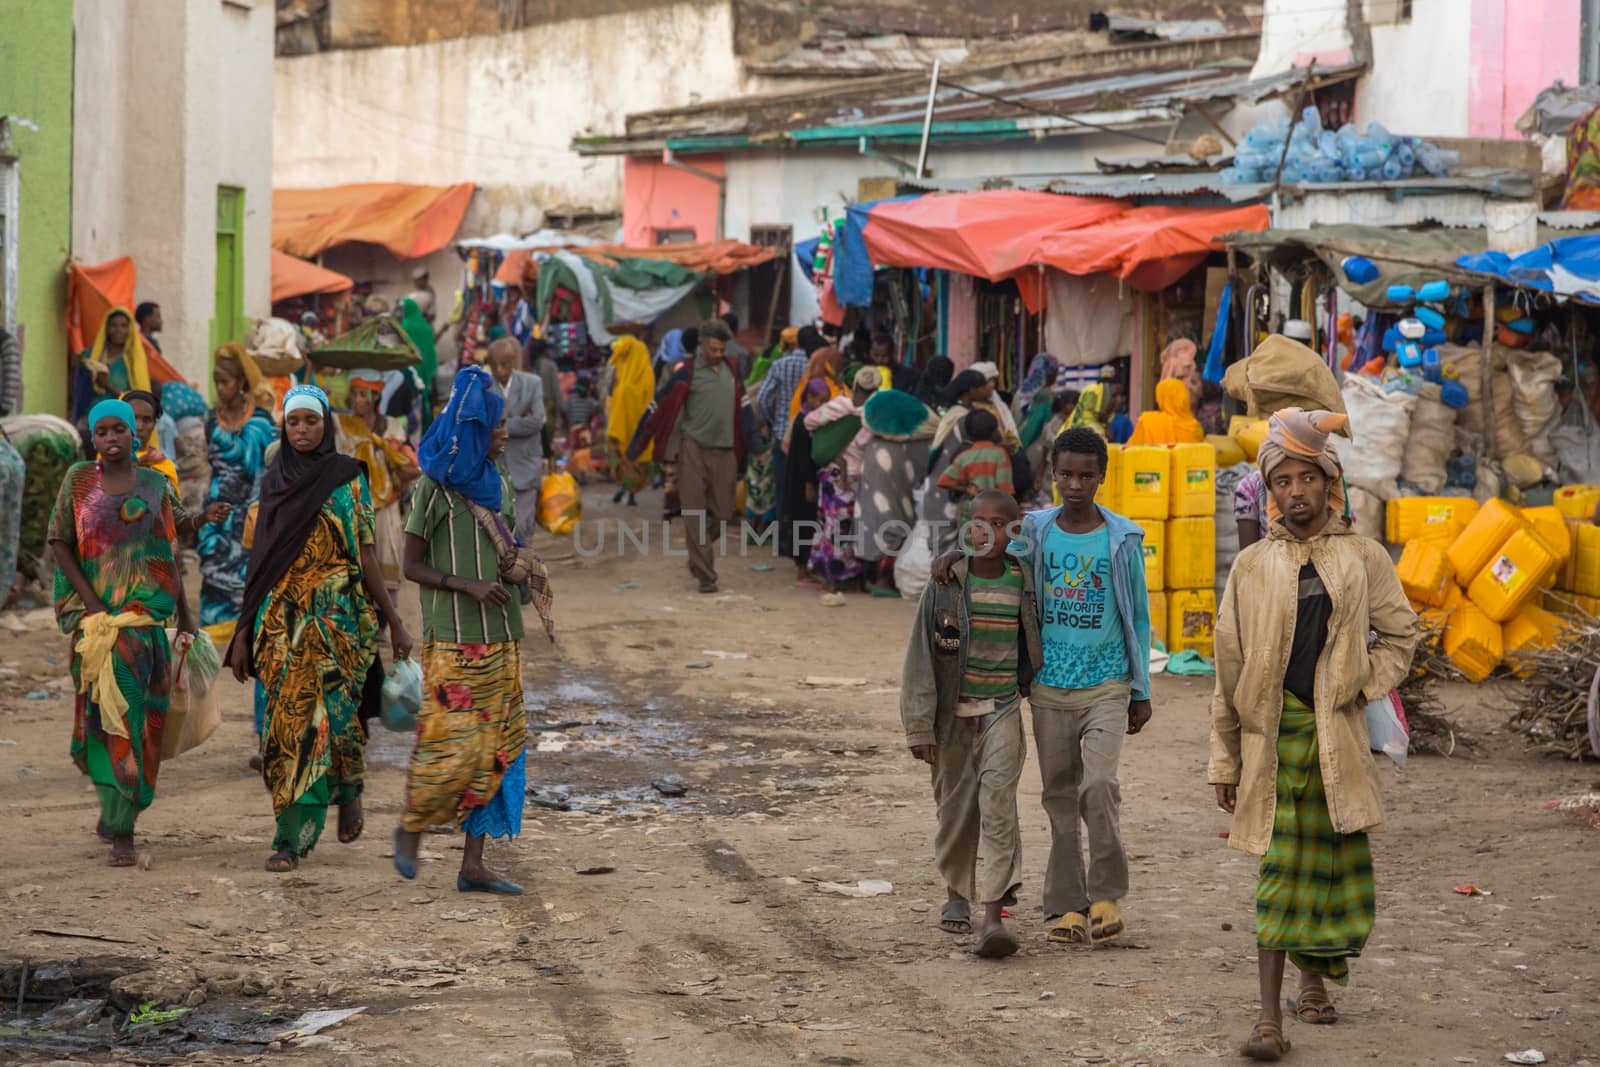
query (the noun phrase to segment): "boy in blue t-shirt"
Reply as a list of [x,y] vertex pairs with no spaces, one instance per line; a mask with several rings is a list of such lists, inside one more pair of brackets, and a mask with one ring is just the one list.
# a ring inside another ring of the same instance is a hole
[[[1123,734],[1137,734],[1152,716],[1149,687],[1150,622],[1140,526],[1094,503],[1109,464],[1105,440],[1092,430],[1080,428],[1063,432],[1052,447],[1051,472],[1063,505],[1029,514],[1011,551],[1033,562],[1038,588],[1043,661],[1032,686],[1030,705],[1043,785],[1042,803],[1052,824],[1052,841],[1044,888],[1044,908],[1053,942],[1079,944],[1113,941],[1126,929],[1118,903],[1128,889],[1128,865],[1120,837],[1118,772]],[[1089,861],[1086,872],[1080,842],[1079,819],[1087,826]]]

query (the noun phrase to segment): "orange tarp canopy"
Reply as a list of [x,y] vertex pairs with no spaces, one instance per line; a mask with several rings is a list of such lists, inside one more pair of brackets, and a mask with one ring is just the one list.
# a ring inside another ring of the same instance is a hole
[[[605,246],[572,246],[566,249],[581,257],[607,262],[625,259],[650,259],[668,261],[698,272],[725,275],[775,259],[779,250],[775,247],[752,245],[730,239],[696,244],[675,244],[644,247]],[[513,249],[506,254],[493,280],[506,285],[527,286],[527,279],[537,278],[537,271],[529,269],[536,251],[553,251],[553,248]]]
[[1264,231],[1269,225],[1269,211],[1263,204],[1235,208],[1167,206],[1134,207],[1095,226],[1047,235],[1038,245],[1038,263],[1075,275],[1114,273],[1139,290],[1165,289],[1200,264],[1211,251],[1221,248],[1215,238],[1234,231]]
[[[112,308],[121,306],[132,311],[135,307],[136,267],[131,257],[121,257],[99,264],[87,265],[74,261],[69,265],[66,318],[69,354],[72,359],[92,347],[102,321]],[[186,380],[148,341],[145,345],[147,369],[153,384]]]
[[273,248],[271,255],[271,302],[275,304],[283,300],[311,294],[331,294],[347,292],[354,288],[354,282],[346,276]]
[[415,259],[444,248],[456,235],[475,188],[470,182],[447,186],[427,186],[398,183],[364,183],[316,189],[274,189],[273,198],[272,247],[307,260],[340,243],[361,242],[381,245],[398,259]]
[[1039,243],[1053,232],[1078,230],[1116,216],[1127,207],[1121,201],[1020,190],[997,190],[980,192],[924,196],[914,200],[884,202],[873,207],[863,233],[871,261],[877,266],[934,267],[999,281],[1036,262]]

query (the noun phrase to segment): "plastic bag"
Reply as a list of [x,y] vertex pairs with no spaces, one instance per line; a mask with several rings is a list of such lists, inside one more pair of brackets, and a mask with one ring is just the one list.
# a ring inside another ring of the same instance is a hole
[[1344,474],[1348,485],[1362,488],[1385,502],[1399,495],[1397,480],[1400,474],[1410,432],[1411,413],[1416,403],[1416,397],[1400,392],[1386,393],[1378,385],[1358,376],[1352,376],[1346,379],[1343,391],[1353,437],[1353,446],[1346,451]]
[[202,630],[186,649],[174,634],[168,637],[173,644],[173,676],[169,694],[167,715],[162,735],[162,759],[171,759],[200,745],[216,731],[222,719],[216,691],[211,682],[220,671],[220,660],[209,635]]
[[900,555],[896,558],[892,572],[896,588],[907,599],[919,598],[931,578],[932,554],[929,528],[925,520],[919,519],[910,532]]
[[1446,467],[1455,437],[1456,412],[1439,399],[1440,387],[1433,383],[1424,383],[1412,413],[1408,442],[1403,460],[1401,476],[1403,480],[1416,486],[1426,495],[1436,495],[1444,489],[1446,481]]
[[570,473],[558,472],[545,475],[541,483],[537,508],[537,522],[553,535],[562,536],[570,534],[582,516],[582,497],[577,481]]
[[207,631],[200,629],[185,657],[183,675],[190,689],[203,695],[208,692],[223,667],[216,645]]
[[384,727],[395,732],[411,732],[417,728],[417,714],[422,704],[422,670],[410,657],[395,662],[386,673],[382,689],[381,712]]
[[1403,713],[1397,694],[1391,692],[1381,699],[1373,701],[1366,706],[1365,712],[1371,751],[1385,753],[1401,770],[1405,768],[1408,754],[1409,734],[1402,717]]

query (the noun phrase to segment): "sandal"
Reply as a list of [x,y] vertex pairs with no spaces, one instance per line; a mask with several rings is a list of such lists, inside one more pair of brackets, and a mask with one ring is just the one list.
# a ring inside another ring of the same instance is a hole
[[989,932],[983,936],[973,950],[977,957],[985,959],[1003,959],[1016,953],[1021,946],[1015,936],[1003,926]]
[[1313,1025],[1334,1025],[1338,1020],[1338,1013],[1325,988],[1312,986],[1301,988],[1297,999],[1290,999],[1287,1003],[1299,1021]]
[[952,900],[946,902],[941,912],[939,927],[944,932],[956,935],[964,935],[972,933],[970,903],[965,900]]
[[298,869],[299,857],[293,852],[286,850],[280,850],[271,855],[265,863],[265,870],[272,873],[287,873]]
[[1070,912],[1059,917],[1047,934],[1047,941],[1062,944],[1090,944],[1090,927],[1087,919],[1081,912]]
[[1270,1062],[1280,1061],[1291,1049],[1291,1043],[1284,1035],[1279,1024],[1263,1021],[1256,1024],[1241,1051],[1244,1056],[1255,1061]]
[[1092,941],[1097,944],[1114,941],[1121,937],[1126,928],[1118,906],[1115,901],[1105,900],[1093,903],[1090,910],[1090,932]]

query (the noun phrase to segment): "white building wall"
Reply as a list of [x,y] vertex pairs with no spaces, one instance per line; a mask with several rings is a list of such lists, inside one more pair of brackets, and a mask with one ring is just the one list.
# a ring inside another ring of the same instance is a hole
[[133,256],[138,272],[137,298],[163,305],[163,353],[187,377],[200,384],[209,380],[211,326],[215,305],[217,185],[226,184],[245,189],[244,309],[247,316],[266,316],[270,291],[271,102],[274,17],[272,6],[200,0],[152,4],[138,0],[79,0],[75,12],[73,211],[73,256],[90,264],[123,255]]
[[571,151],[572,138],[621,131],[626,114],[736,95],[748,88],[733,43],[731,4],[684,3],[644,11],[594,17],[583,15],[521,31],[417,45],[321,53],[276,60],[274,185],[290,189],[380,180],[435,184],[473,180],[480,188],[461,230],[465,236],[534,230],[549,206],[583,206],[621,213],[622,169],[620,157],[583,157]]

